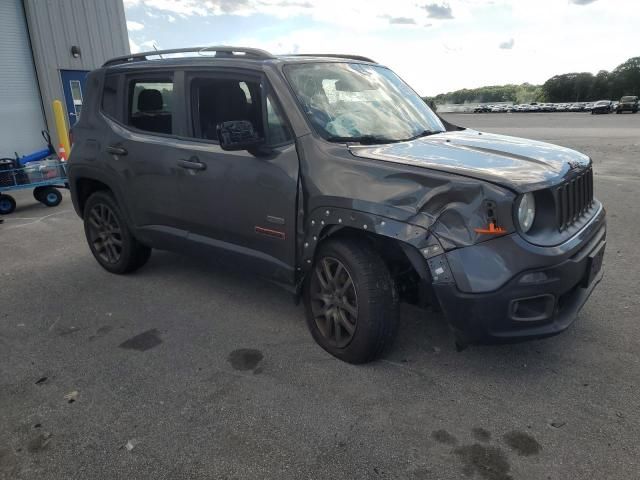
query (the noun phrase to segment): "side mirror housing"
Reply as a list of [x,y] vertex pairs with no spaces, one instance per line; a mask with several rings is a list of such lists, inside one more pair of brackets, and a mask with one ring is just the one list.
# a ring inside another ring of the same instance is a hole
[[244,120],[237,120],[235,121],[228,121],[217,124],[216,129],[221,148],[226,151],[253,150],[263,145],[264,141],[255,131],[251,122]]

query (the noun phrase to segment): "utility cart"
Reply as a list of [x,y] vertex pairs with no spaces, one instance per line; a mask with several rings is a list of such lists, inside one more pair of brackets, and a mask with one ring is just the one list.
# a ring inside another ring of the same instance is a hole
[[14,190],[33,189],[33,195],[35,199],[47,206],[52,207],[59,205],[62,200],[62,195],[58,188],[68,188],[66,169],[66,164],[54,156],[36,161],[31,161],[23,166],[18,159],[6,158],[0,159],[0,216],[12,213],[16,207],[15,199],[7,193]]

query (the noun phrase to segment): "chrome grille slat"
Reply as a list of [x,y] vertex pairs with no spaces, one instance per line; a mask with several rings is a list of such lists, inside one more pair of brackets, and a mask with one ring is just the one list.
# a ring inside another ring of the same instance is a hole
[[556,216],[558,229],[562,231],[568,228],[575,222],[591,207],[593,200],[593,175],[591,167],[589,169],[561,185],[557,187],[554,192],[554,197],[556,205]]

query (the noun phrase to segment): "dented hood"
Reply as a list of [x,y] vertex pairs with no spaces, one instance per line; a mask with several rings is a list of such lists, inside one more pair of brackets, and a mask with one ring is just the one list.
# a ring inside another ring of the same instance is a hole
[[517,192],[525,192],[552,186],[588,167],[590,163],[589,157],[571,149],[533,140],[494,134],[483,133],[468,129],[461,131],[446,132],[423,137],[412,141],[370,146],[349,146],[350,151],[355,156],[418,166],[481,179],[509,188]]

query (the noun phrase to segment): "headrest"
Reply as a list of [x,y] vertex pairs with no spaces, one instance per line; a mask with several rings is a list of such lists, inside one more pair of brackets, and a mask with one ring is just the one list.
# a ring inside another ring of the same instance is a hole
[[247,99],[245,93],[242,89],[237,81],[232,81],[230,82],[219,83],[217,87],[217,93],[219,101],[221,101],[235,105],[247,105]]
[[163,102],[162,95],[160,91],[156,89],[145,89],[140,92],[138,98],[138,110],[144,112],[155,111],[162,110],[163,106]]

